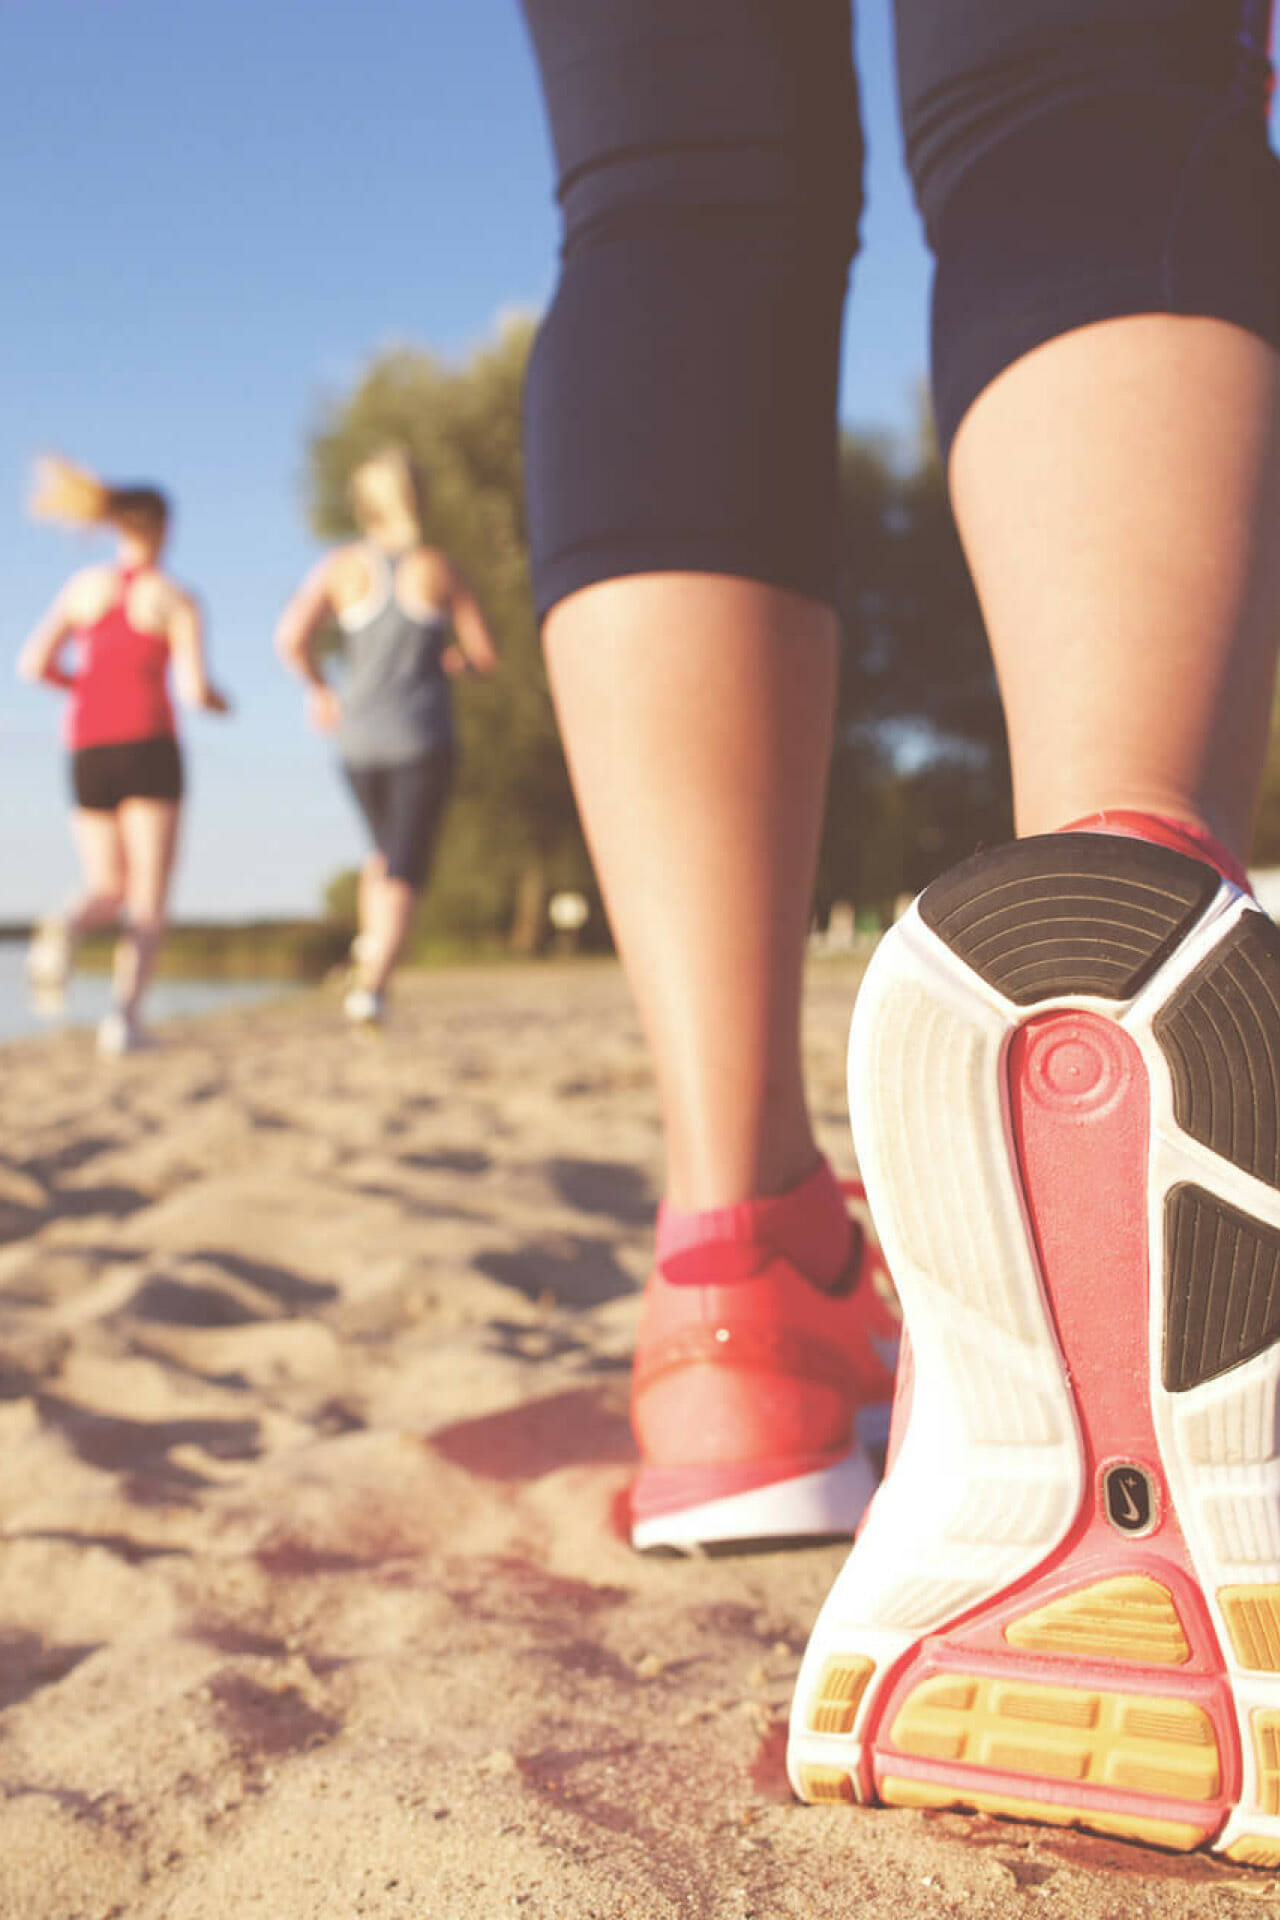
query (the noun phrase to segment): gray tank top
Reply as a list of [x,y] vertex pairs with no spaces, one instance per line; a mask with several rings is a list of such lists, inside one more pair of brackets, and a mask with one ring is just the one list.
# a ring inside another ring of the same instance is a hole
[[367,598],[338,617],[344,634],[346,671],[342,694],[338,746],[342,761],[356,767],[392,765],[419,758],[432,749],[453,743],[451,689],[441,661],[449,638],[450,624],[444,610],[422,613],[404,609],[395,592],[395,573],[402,554],[388,554],[371,544],[366,550],[374,580]]

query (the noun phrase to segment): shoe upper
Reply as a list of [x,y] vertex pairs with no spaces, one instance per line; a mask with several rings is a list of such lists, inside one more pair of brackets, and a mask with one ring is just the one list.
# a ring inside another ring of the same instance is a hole
[[142,1036],[136,1025],[122,1012],[115,1010],[104,1016],[97,1029],[97,1048],[102,1055],[117,1056],[133,1051],[141,1044]]
[[34,986],[59,987],[65,985],[70,968],[70,940],[66,927],[60,922],[45,922],[37,929],[27,949],[26,966],[28,978]]
[[349,1021],[358,1024],[377,1024],[384,1016],[384,1005],[382,995],[362,986],[355,986],[348,990],[343,1002],[344,1014]]
[[767,1247],[735,1248],[741,1278],[725,1279],[726,1263],[710,1248],[705,1260],[709,1283],[697,1283],[697,1249],[681,1255],[679,1281],[656,1269],[646,1287],[633,1376],[632,1419],[640,1450],[649,1465],[712,1464],[828,1453],[848,1447],[859,1410],[891,1396],[899,1329],[895,1303],[873,1235],[857,1221],[850,1262],[841,1283],[829,1290],[819,1287],[791,1261]]

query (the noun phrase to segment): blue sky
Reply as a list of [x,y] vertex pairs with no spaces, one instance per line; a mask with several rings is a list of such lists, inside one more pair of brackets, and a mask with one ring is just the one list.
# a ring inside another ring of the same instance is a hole
[[[379,346],[411,341],[456,358],[487,337],[504,309],[541,307],[551,288],[556,233],[541,105],[515,0],[220,1],[209,8],[149,0],[7,0],[0,98],[0,257],[6,262],[5,401],[0,427],[0,559],[8,659],[69,570],[102,552],[101,543],[26,524],[20,511],[27,459],[40,448],[61,448],[114,479],[156,479],[180,504],[171,565],[206,601],[215,667],[239,701],[232,723],[194,716],[185,722],[193,791],[177,908],[190,916],[309,911],[328,875],[357,858],[361,841],[326,748],[303,728],[300,700],[269,654],[271,625],[292,584],[317,551],[304,526],[301,479],[306,436],[327,396],[343,393]],[[859,27],[871,201],[847,340],[843,413],[856,424],[902,430],[912,421],[924,363],[928,266],[900,164],[884,0],[867,0]],[[0,671],[0,920],[50,907],[74,885],[55,697],[16,686]]]

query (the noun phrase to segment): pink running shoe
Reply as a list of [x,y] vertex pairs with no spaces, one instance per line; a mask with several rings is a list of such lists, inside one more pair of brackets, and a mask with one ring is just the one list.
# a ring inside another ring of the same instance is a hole
[[1071,832],[1024,841],[972,859],[931,886],[877,950],[856,1004],[849,1062],[855,1142],[910,1338],[885,1483],[816,1624],[797,1684],[788,1753],[792,1782],[803,1799],[974,1809],[1098,1830],[1179,1850],[1206,1846],[1246,1864],[1280,1866],[1280,930],[1210,866],[1143,841]]
[[835,1288],[823,1290],[784,1257],[764,1246],[697,1249],[681,1256],[678,1283],[655,1270],[646,1288],[633,1377],[632,1421],[643,1462],[631,1493],[631,1540],[637,1548],[694,1551],[703,1546],[851,1536],[879,1477],[868,1450],[884,1446],[899,1330],[896,1306],[859,1186],[845,1185],[858,1227],[845,1277]]

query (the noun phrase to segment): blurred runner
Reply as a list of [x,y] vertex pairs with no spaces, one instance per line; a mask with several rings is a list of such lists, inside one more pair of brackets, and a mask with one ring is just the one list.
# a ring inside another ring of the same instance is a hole
[[[332,551],[312,570],[288,604],[277,627],[276,646],[281,658],[308,683],[307,706],[312,725],[336,738],[344,773],[367,825],[374,847],[361,868],[353,982],[344,999],[344,1012],[355,1025],[376,1025],[383,1017],[386,989],[426,882],[457,763],[450,680],[463,673],[491,676],[499,664],[495,646],[478,604],[453,562],[424,538],[425,491],[420,471],[405,450],[392,446],[367,459],[351,477],[351,504],[364,540]],[[337,622],[346,674],[339,693],[328,683],[316,644],[327,622]]]
[[71,755],[73,832],[84,874],[85,892],[67,913],[42,923],[28,953],[29,978],[36,989],[60,990],[71,967],[76,942],[85,932],[124,922],[112,973],[114,1005],[97,1030],[100,1050],[111,1055],[129,1051],[142,1040],[141,1005],[165,930],[183,798],[183,766],[168,685],[170,665],[184,704],[225,715],[230,704],[207,678],[201,612],[193,596],[164,573],[161,564],[172,510],[166,495],[151,485],[111,485],[64,459],[52,457],[39,462],[30,513],[72,527],[109,527],[118,540],[115,561],[80,570],[68,580],[21,650],[19,676],[69,693],[64,733]]

